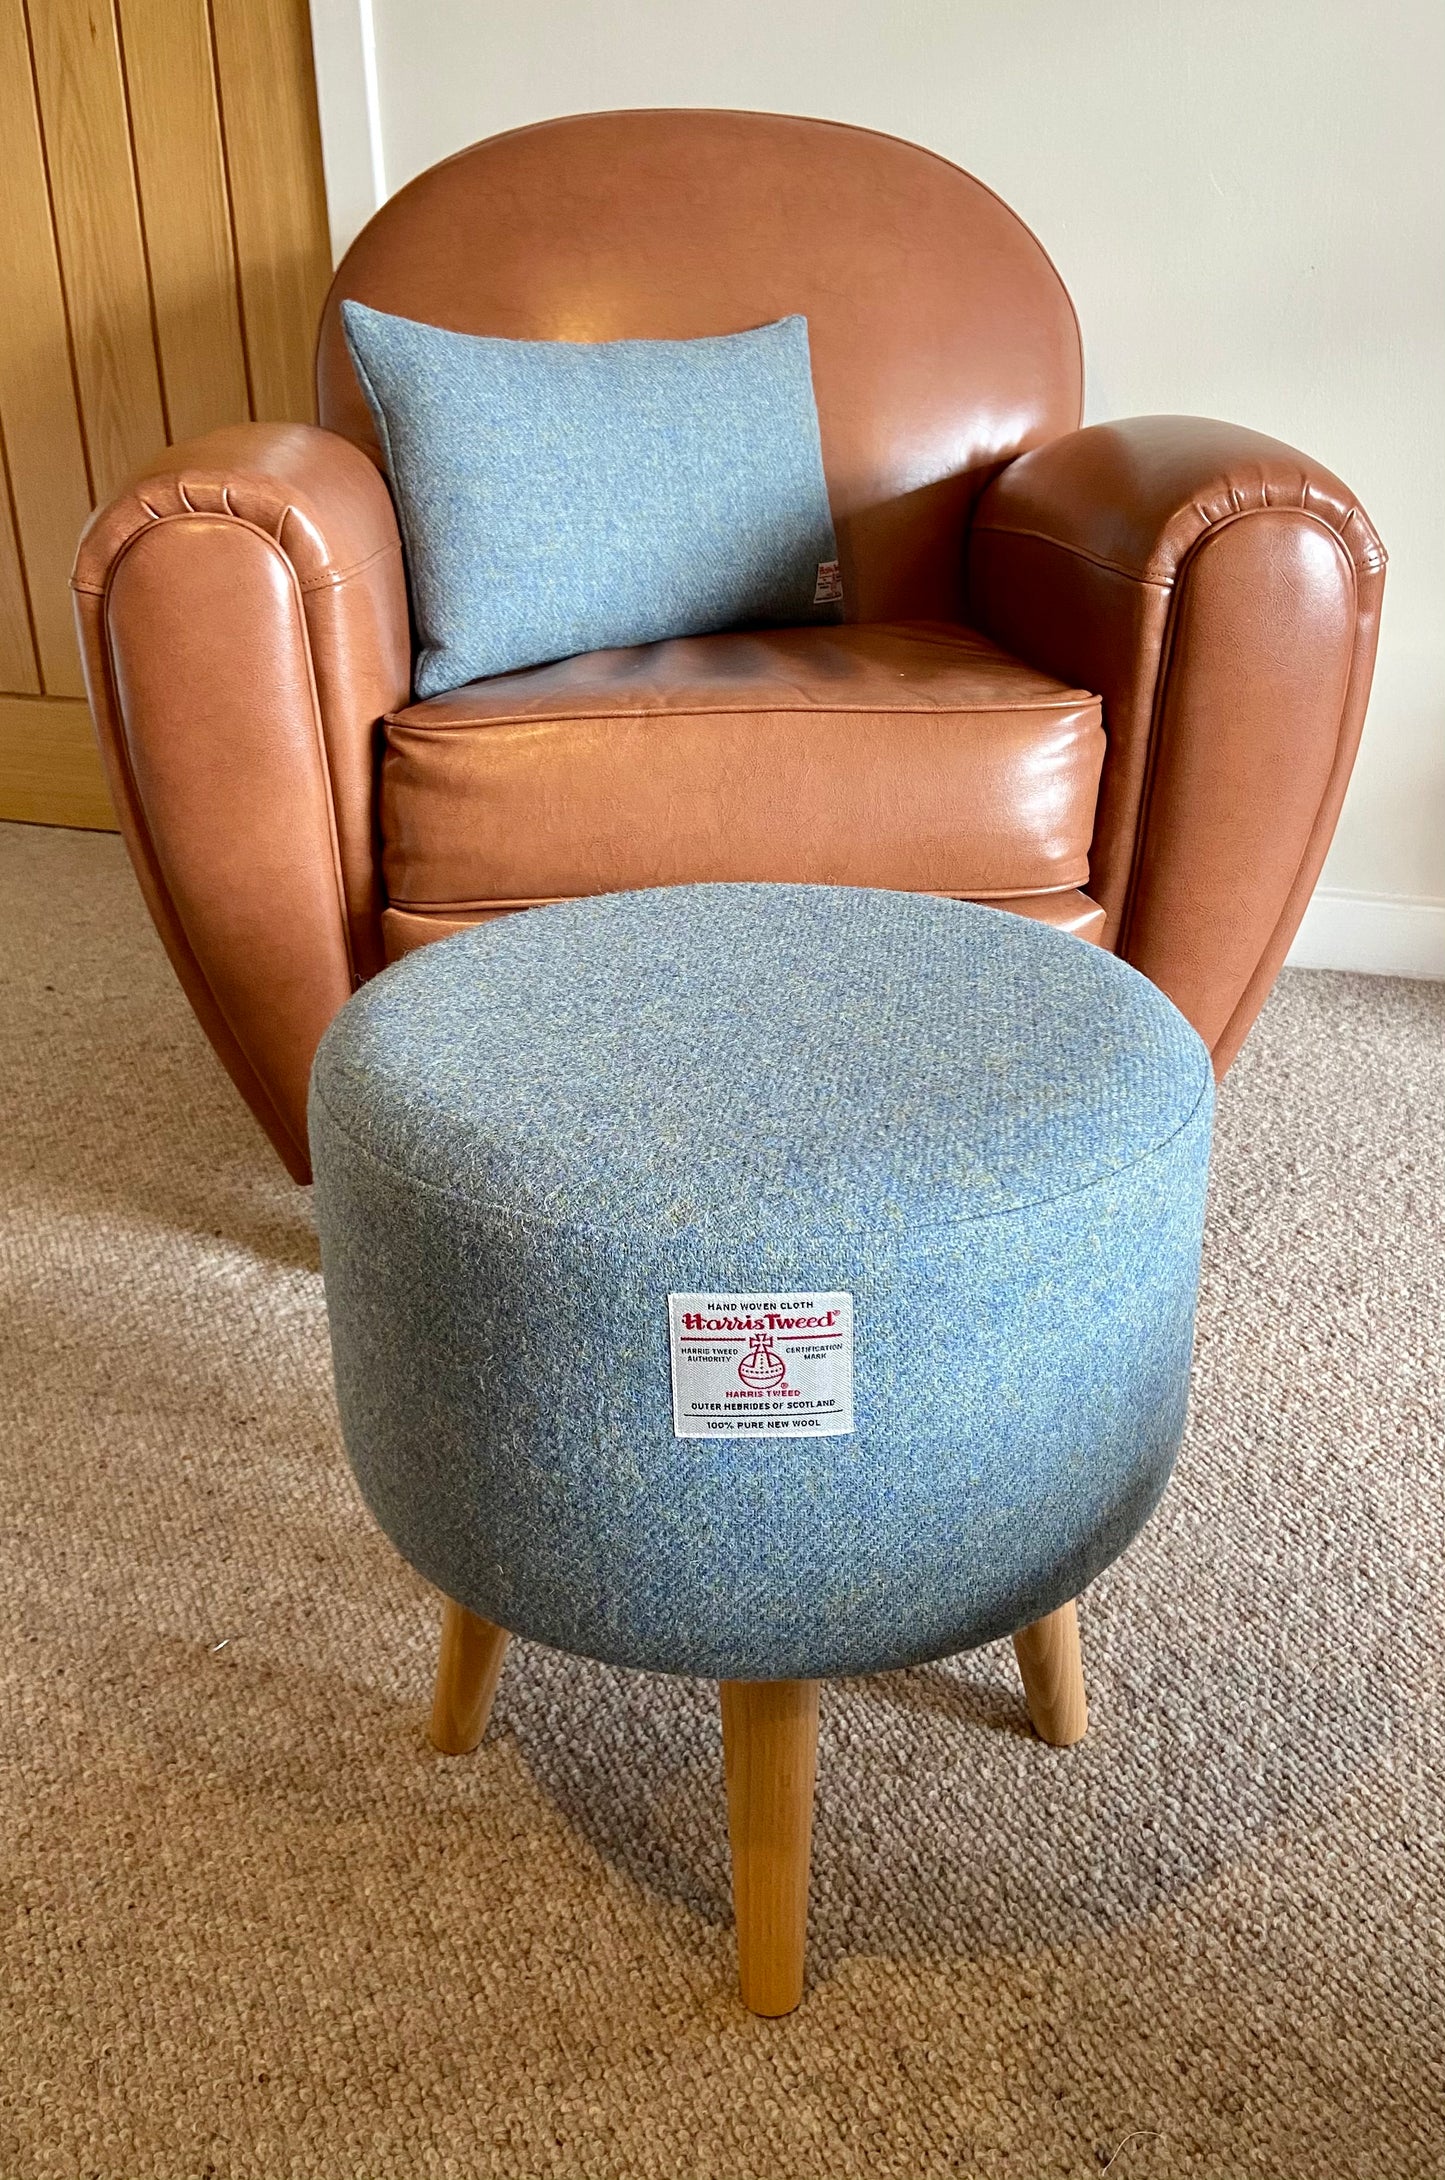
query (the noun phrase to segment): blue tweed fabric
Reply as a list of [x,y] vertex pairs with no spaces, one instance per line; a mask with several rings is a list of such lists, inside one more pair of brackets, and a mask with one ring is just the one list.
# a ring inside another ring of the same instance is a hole
[[796,316],[738,334],[679,341],[531,342],[454,333],[344,302],[344,333],[385,454],[405,549],[419,649],[414,688],[421,698],[478,678],[593,649],[632,645],[759,621],[793,624],[842,619],[829,576],[838,555],[821,460],[806,319]]
[[[925,897],[827,886],[694,886],[578,901],[493,922],[405,959],[353,997],[323,1038],[310,1093],[317,1208],[344,1440],[364,1497],[405,1556],[446,1593],[513,1632],[616,1663],[730,1678],[811,1677],[872,1671],[949,1654],[1018,1628],[1079,1593],[1133,1536],[1166,1485],[1185,1415],[1213,1098],[1205,1047],[1172,1005],[1138,973],[1092,946],[1011,914]],[[853,1429],[835,1435],[677,1437],[670,1399],[669,1294],[851,1293],[855,1333]]]

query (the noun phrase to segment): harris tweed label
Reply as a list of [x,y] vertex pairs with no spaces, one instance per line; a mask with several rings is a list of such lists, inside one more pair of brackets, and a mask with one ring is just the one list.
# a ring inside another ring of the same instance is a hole
[[681,1293],[668,1296],[674,1431],[679,1438],[850,1434],[853,1429],[853,1296],[846,1292],[819,1293]]

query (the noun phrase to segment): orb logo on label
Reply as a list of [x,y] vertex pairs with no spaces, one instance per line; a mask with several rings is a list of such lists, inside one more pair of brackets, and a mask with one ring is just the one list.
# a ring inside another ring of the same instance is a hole
[[786,1376],[786,1363],[774,1350],[770,1337],[764,1333],[754,1334],[748,1350],[739,1363],[737,1374],[740,1380],[751,1389],[772,1389],[780,1386]]

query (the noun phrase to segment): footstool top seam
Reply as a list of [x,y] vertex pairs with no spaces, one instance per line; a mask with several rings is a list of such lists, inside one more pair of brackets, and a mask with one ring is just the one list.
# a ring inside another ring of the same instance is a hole
[[[856,1225],[810,1229],[789,1225],[788,1239],[809,1242],[864,1233],[938,1233],[1015,1216],[1089,1192],[1129,1172],[1135,1172],[1163,1154],[1197,1122],[1202,1109],[1211,1104],[1214,1088],[1213,1075],[1207,1066],[1201,1091],[1183,1122],[1140,1155],[1103,1170],[1072,1187],[989,1210],[938,1220],[861,1221]],[[547,1231],[615,1237],[658,1232],[644,1224],[600,1225],[574,1218],[554,1218],[469,1194],[452,1183],[435,1180],[387,1159],[353,1132],[313,1079],[310,1098],[349,1146],[379,1169],[411,1187],[423,1189],[463,1207]],[[696,1231],[713,1240],[729,1238],[729,1229],[703,1224],[675,1229],[675,1239]],[[734,1235],[739,1241],[758,1238],[739,1228]]]

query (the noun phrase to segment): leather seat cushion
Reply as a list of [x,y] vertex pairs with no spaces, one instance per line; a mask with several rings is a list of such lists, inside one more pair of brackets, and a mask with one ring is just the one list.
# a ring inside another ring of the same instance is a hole
[[732,632],[589,654],[470,685],[389,716],[380,796],[386,891],[395,908],[437,912],[477,910],[683,882],[762,880],[846,884],[997,899],[1074,889],[1085,884],[1104,743],[1099,698],[1034,671],[967,627],[937,622]]

